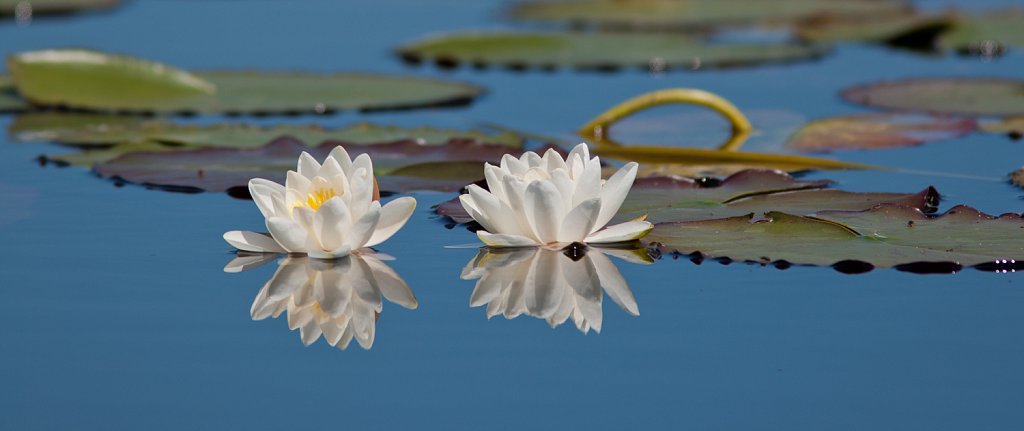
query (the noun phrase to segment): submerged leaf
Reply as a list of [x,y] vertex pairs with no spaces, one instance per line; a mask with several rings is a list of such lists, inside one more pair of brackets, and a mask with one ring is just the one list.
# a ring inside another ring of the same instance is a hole
[[660,244],[663,251],[686,253],[698,252],[707,257],[766,263],[784,261],[792,264],[833,265],[851,261],[863,262],[876,267],[889,267],[919,263],[949,262],[965,266],[999,262],[1015,264],[1016,260],[1024,259],[1024,219],[1015,213],[995,218],[969,207],[956,206],[940,217],[929,217],[917,209],[899,205],[880,205],[864,211],[819,212],[816,217],[805,217],[779,212],[769,212],[766,219],[753,221],[750,215],[723,219],[666,223],[658,224],[644,240]]
[[1024,115],[1024,80],[1005,78],[916,78],[894,81],[886,81],[852,87],[843,91],[842,95],[847,101],[870,106],[894,110],[975,116],[1001,116]]
[[[244,188],[250,178],[259,177],[282,183],[288,170],[294,170],[296,161],[301,152],[306,151],[319,160],[324,159],[332,149],[339,145],[344,146],[352,157],[365,153],[371,155],[381,191],[404,192],[414,190],[454,191],[466,183],[483,178],[483,162],[497,163],[501,156],[510,151],[509,146],[484,143],[474,139],[452,139],[443,144],[425,145],[412,139],[368,145],[336,141],[328,141],[312,148],[294,138],[278,138],[262,147],[249,149],[205,148],[152,152],[131,152],[94,165],[94,170],[104,176],[144,185],[185,191],[225,191],[238,187]],[[467,169],[468,161],[476,165],[476,169]]]
[[534,68],[550,69],[562,67],[601,70],[612,70],[630,67],[663,70],[678,68],[692,69],[706,67],[737,67],[772,62],[786,62],[817,57],[827,53],[826,48],[810,45],[775,43],[711,43],[682,34],[664,33],[594,33],[556,32],[538,33],[514,32],[474,32],[447,35],[417,42],[399,48],[398,52],[406,61],[416,63],[426,60],[433,61],[442,67],[452,67],[464,62],[478,67],[497,66],[515,69]]
[[512,8],[511,15],[517,19],[535,21],[549,21],[645,29],[656,27],[706,27],[723,25],[774,24],[786,24],[816,19],[874,17],[905,13],[911,9],[906,2],[895,0],[780,0],[769,1],[755,0],[561,0],[540,0],[520,3]]
[[468,103],[483,91],[471,85],[420,78],[359,74],[321,74],[282,72],[213,72],[193,74],[155,62],[85,50],[48,50],[23,53],[8,57],[7,66],[21,95],[35,104],[46,106],[58,106],[97,111],[164,113],[322,113],[350,109],[370,110],[395,109]]
[[19,115],[10,126],[9,131],[14,138],[24,140],[43,140],[80,146],[104,146],[112,144],[139,142],[158,142],[170,144],[227,148],[253,148],[261,146],[277,137],[289,136],[304,142],[322,142],[328,140],[344,141],[353,144],[370,144],[411,139],[421,141],[427,145],[441,145],[454,137],[472,139],[519,148],[523,139],[511,132],[493,133],[424,127],[411,128],[360,123],[337,129],[325,129],[315,125],[281,125],[269,127],[259,127],[240,124],[186,125],[157,121],[141,121],[132,117],[42,113]]
[[842,149],[872,149],[919,145],[928,142],[959,137],[974,131],[977,126],[975,120],[968,118],[945,118],[917,115],[879,113],[877,114],[862,114],[827,118],[814,121],[806,125],[790,138],[786,145],[793,149],[804,151],[828,151]]

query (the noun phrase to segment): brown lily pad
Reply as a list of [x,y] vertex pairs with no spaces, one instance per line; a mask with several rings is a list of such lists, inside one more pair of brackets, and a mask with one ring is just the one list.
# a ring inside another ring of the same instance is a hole
[[884,113],[874,113],[826,118],[814,121],[804,126],[791,137],[786,146],[795,150],[821,152],[846,149],[876,149],[919,145],[928,142],[955,138],[974,132],[977,127],[976,120],[969,118],[956,118]]
[[987,116],[1005,116],[1024,115],[1024,80],[1005,78],[914,78],[894,81],[885,81],[851,87],[842,92],[842,97],[850,102],[880,108],[901,111],[923,112],[944,115]]

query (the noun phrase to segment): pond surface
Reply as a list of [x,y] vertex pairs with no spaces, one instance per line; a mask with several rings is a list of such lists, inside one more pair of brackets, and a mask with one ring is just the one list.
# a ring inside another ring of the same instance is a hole
[[[236,256],[220,235],[231,228],[261,230],[263,221],[253,203],[217,194],[174,194],[112,184],[78,168],[40,167],[33,158],[72,149],[3,141],[0,154],[0,429],[289,429],[320,428],[431,429],[1019,429],[1024,423],[1024,344],[1024,294],[1018,274],[996,274],[968,269],[952,275],[917,275],[888,269],[847,276],[829,268],[773,267],[666,258],[646,266],[611,257],[634,301],[606,290],[601,305],[600,333],[581,333],[571,319],[558,327],[526,315],[510,320],[470,304],[476,282],[459,278],[479,250],[445,247],[476,242],[476,236],[461,228],[448,229],[429,209],[453,195],[418,192],[419,207],[406,228],[378,249],[396,259],[382,262],[406,281],[416,300],[385,294],[372,348],[364,351],[354,340],[344,352],[319,339],[307,348],[282,316],[253,321],[249,308],[284,260],[238,274],[222,270]],[[819,61],[747,69],[652,75],[634,70],[617,74],[442,71],[429,67],[410,70],[390,55],[392,47],[435,31],[505,26],[496,2],[394,0],[374,2],[199,1],[134,1],[108,13],[33,22],[30,26],[0,25],[1,54],[52,47],[87,47],[151,58],[193,69],[243,68],[398,72],[463,80],[486,85],[489,94],[468,108],[322,117],[244,119],[258,123],[314,122],[333,127],[366,120],[387,124],[471,127],[485,121],[561,137],[606,108],[641,92],[675,86],[699,87],[721,94],[757,118],[790,118],[791,128],[809,119],[869,110],[842,103],[836,91],[853,84],[911,76],[1020,76],[1024,58],[1018,51],[994,61],[952,56],[927,57],[852,43]],[[942,211],[962,202],[990,213],[1024,212],[1023,192],[1002,179],[1023,162],[1020,144],[1000,135],[976,134],[915,148],[835,153],[840,159],[938,173],[826,172],[806,176],[833,179],[845,190],[914,192],[933,184],[943,195]],[[1014,2],[963,2],[975,9]],[[771,145],[767,133],[748,145]],[[679,130],[677,144],[688,145],[686,130]],[[924,7],[939,8],[958,2],[929,2]],[[223,118],[205,117],[187,121],[216,122]],[[667,108],[650,115],[686,112]]]

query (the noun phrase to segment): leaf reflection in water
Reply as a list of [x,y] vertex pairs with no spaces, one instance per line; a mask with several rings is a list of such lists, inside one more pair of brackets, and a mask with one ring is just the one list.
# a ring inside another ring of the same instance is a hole
[[[330,345],[345,350],[354,338],[363,349],[370,349],[374,343],[376,321],[383,307],[382,297],[407,309],[417,309],[418,302],[413,292],[402,278],[381,260],[391,258],[380,254],[353,254],[346,257],[332,260],[313,259],[306,257],[286,257],[278,262],[277,271],[258,293],[251,307],[252,320],[261,320],[271,317],[276,318],[286,311],[289,329],[298,329],[303,345],[310,345],[322,336]],[[274,254],[240,255],[225,267],[225,272],[236,272],[250,269],[280,257]]]
[[484,248],[464,267],[461,278],[465,280],[478,280],[470,299],[470,307],[486,306],[487,318],[503,315],[509,320],[524,314],[547,321],[552,328],[560,325],[570,318],[581,332],[588,333],[591,329],[600,334],[602,323],[602,290],[622,309],[634,317],[639,315],[638,305],[627,283],[607,254],[635,263],[652,263],[644,249],[634,250],[571,246],[564,250],[551,250],[540,248],[491,249]]

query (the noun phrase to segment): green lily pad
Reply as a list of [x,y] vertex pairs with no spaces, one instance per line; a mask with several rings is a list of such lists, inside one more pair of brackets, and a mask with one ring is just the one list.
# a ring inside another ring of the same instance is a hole
[[443,67],[453,67],[465,62],[478,67],[497,66],[515,69],[535,68],[548,69],[563,67],[596,70],[613,70],[628,67],[663,70],[679,68],[690,69],[708,67],[735,67],[775,62],[786,62],[819,57],[827,52],[826,48],[814,45],[775,43],[710,43],[683,34],[663,33],[581,33],[472,32],[447,35],[417,42],[398,48],[398,54],[408,62],[415,63],[430,60]]
[[1008,47],[1024,47],[1024,9],[1013,8],[1009,9],[992,11],[980,14],[959,14],[956,21],[956,25],[948,32],[941,35],[938,42],[941,48],[957,50],[962,53],[981,54],[989,56],[998,56]]
[[1024,115],[1024,80],[1004,78],[917,78],[895,81],[886,81],[852,87],[843,91],[842,95],[847,101],[879,108],[902,111],[909,111],[972,116],[1003,116]]
[[548,1],[521,2],[510,10],[512,18],[531,21],[564,22],[575,24],[648,29],[654,27],[670,28],[705,27],[724,25],[777,24],[787,24],[815,19],[873,17],[907,13],[911,8],[904,1],[872,0],[777,0],[773,1],[751,0],[598,0]]
[[673,222],[657,224],[645,240],[659,245],[661,250],[688,253],[698,252],[707,257],[766,263],[783,261],[789,264],[818,265],[840,265],[853,261],[866,263],[868,267],[903,267],[910,270],[919,270],[923,267],[910,264],[951,262],[953,266],[936,266],[954,271],[960,267],[987,264],[1016,266],[1016,261],[1024,258],[1024,243],[1021,239],[1024,223],[1020,215],[1009,214],[998,217],[989,216],[969,207],[956,206],[940,217],[927,216],[917,209],[899,205],[881,205],[864,211],[854,212],[819,212],[817,217],[806,217],[777,212],[769,212],[764,219],[754,221],[750,215],[713,220]]
[[5,75],[0,75],[0,112],[13,112],[28,110],[30,107],[18,94],[9,76]]
[[816,120],[806,125],[790,138],[785,146],[802,151],[815,151],[819,152],[843,149],[873,149],[912,146],[934,141],[955,138],[973,132],[977,127],[976,120],[968,118],[956,118],[884,113],[875,113],[835,117]]
[[942,34],[948,31],[958,23],[956,17],[948,14],[936,15],[911,13],[907,14],[895,14],[857,19],[828,19],[801,23],[795,31],[801,39],[820,43],[831,43],[848,41],[882,43],[894,46],[929,51],[936,48],[936,39]]
[[[783,172],[764,170],[746,170],[722,180],[706,179],[697,180],[677,177],[654,177],[637,179],[613,222],[624,221],[645,215],[652,222],[717,219],[750,214],[763,214],[770,211],[782,211],[799,214],[810,214],[827,210],[864,210],[880,204],[898,204],[933,212],[940,198],[932,187],[917,193],[857,193],[825,188],[830,181],[800,181]],[[436,210],[440,215],[447,216],[457,222],[467,222],[471,219],[455,198],[438,206]]]
[[480,94],[482,89],[471,85],[420,78],[349,73],[345,74],[318,74],[291,72],[254,72],[224,71],[193,74],[159,63],[128,57],[83,50],[49,50],[23,53],[7,57],[7,67],[20,94],[34,104],[45,106],[62,106],[84,110],[173,114],[178,113],[246,113],[259,114],[282,113],[322,113],[349,109],[370,110],[399,109],[467,103]]
[[315,125],[281,125],[269,127],[259,127],[241,124],[195,125],[186,125],[160,121],[143,121],[132,117],[50,113],[44,112],[19,115],[9,126],[9,134],[19,140],[41,140],[79,146],[108,146],[112,144],[147,142],[157,142],[167,144],[227,148],[253,148],[262,146],[276,137],[289,136],[304,142],[342,141],[352,144],[371,144],[412,139],[420,141],[426,145],[442,145],[454,137],[472,139],[519,148],[524,140],[512,132],[492,133],[423,127],[406,127],[384,126],[367,123],[358,123],[339,129],[325,129]]
[[[426,145],[412,139],[369,145],[330,141],[311,147],[293,138],[283,137],[257,148],[242,149],[232,148],[189,148],[170,151],[152,151],[130,152],[93,165],[93,169],[103,176],[152,187],[180,191],[243,192],[249,179],[257,177],[283,183],[287,171],[295,169],[296,160],[301,152],[306,151],[319,160],[324,159],[332,149],[339,145],[344,146],[352,157],[365,153],[372,157],[381,192],[403,192],[415,190],[455,191],[465,184],[483,178],[483,162],[497,163],[503,155],[513,150],[505,145],[484,143],[474,139],[451,139],[444,144]],[[468,169],[468,161],[476,165],[476,170]]]
[[20,0],[0,0],[0,17],[8,17],[16,15],[19,4],[26,3],[31,6],[30,12],[32,16],[61,15],[105,9],[111,8],[120,4],[120,0],[32,0],[28,1]]

